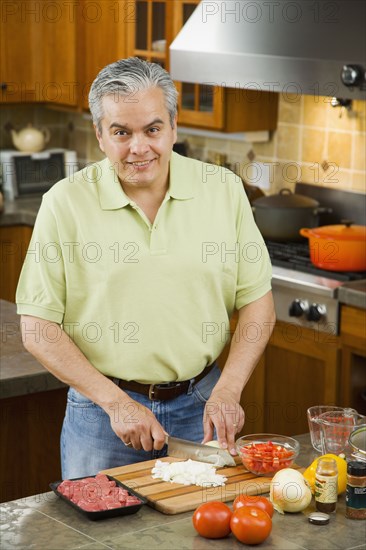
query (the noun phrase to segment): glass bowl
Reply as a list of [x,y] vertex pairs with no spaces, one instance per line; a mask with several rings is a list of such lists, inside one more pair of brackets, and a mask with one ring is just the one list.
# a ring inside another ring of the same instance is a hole
[[366,424],[360,426],[353,431],[349,437],[349,444],[352,449],[352,457],[363,462],[366,462]]
[[294,439],[290,437],[276,434],[251,434],[239,438],[236,442],[236,449],[240,457],[245,468],[254,474],[260,476],[272,476],[278,471],[282,469],[291,467],[298,455],[300,450],[300,444]]

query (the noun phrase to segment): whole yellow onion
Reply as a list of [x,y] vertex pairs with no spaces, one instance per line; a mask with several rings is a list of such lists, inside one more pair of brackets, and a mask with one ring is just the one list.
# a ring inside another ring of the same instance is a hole
[[311,501],[312,497],[312,492],[307,482],[302,474],[297,470],[290,468],[286,468],[277,472],[270,482],[270,499],[276,511],[282,514],[285,512],[299,512],[307,508]]

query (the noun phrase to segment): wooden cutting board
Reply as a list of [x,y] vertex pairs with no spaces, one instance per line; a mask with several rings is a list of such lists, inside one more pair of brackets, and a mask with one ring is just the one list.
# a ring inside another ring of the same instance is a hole
[[[138,463],[102,471],[102,473],[112,476],[142,495],[147,499],[150,506],[166,514],[176,514],[194,510],[202,503],[215,500],[225,501],[231,501],[240,494],[256,495],[268,492],[271,478],[265,477],[259,477],[247,471],[241,463],[234,467],[217,468],[216,472],[228,478],[224,486],[216,487],[203,487],[166,482],[151,477],[151,471],[155,464],[156,460],[151,460]],[[178,462],[184,460],[165,456],[161,461]]]

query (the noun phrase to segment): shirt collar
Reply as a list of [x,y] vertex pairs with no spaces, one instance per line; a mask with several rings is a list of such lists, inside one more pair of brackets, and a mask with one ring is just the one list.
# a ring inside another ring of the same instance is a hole
[[96,165],[97,169],[96,181],[101,207],[104,210],[116,210],[125,207],[130,203],[130,199],[124,192],[116,172],[113,166],[110,162],[108,157]]
[[[104,210],[116,210],[124,207],[131,203],[130,199],[123,190],[116,172],[108,158],[96,164],[96,181],[101,207]],[[170,197],[179,200],[186,200],[194,197],[193,186],[193,179],[190,175],[185,157],[178,154],[173,151],[170,160],[170,180],[168,192]]]
[[168,193],[172,198],[180,200],[185,200],[194,198],[193,178],[193,172],[191,175],[191,164],[188,164],[186,158],[173,151],[170,160],[170,181]]

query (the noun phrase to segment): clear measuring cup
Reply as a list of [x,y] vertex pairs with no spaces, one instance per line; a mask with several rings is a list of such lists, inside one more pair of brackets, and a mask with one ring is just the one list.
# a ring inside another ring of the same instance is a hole
[[342,411],[328,411],[321,414],[317,421],[320,426],[322,452],[325,453],[339,454],[345,451],[347,446],[350,435],[356,427],[366,422],[366,417],[357,413],[355,410],[346,408]]
[[331,412],[341,412],[345,410],[344,407],[329,405],[317,405],[311,407],[307,409],[307,414],[309,429],[311,439],[312,447],[319,452],[323,452],[322,446],[322,442],[321,427],[318,421],[319,417],[324,413]]

